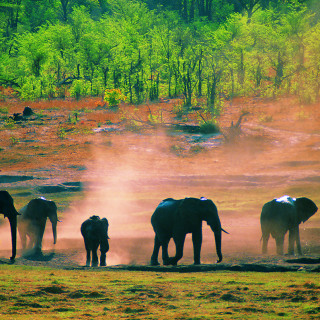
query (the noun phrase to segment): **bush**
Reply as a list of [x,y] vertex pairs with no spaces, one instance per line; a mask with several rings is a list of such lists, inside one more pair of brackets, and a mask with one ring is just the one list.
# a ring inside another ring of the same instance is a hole
[[104,95],[104,99],[107,103],[109,107],[114,107],[118,106],[121,101],[125,101],[127,98],[121,91],[120,89],[106,89]]
[[41,80],[31,76],[31,77],[25,79],[25,80],[19,91],[22,99],[28,101],[33,101],[40,98],[42,93],[41,86]]
[[205,134],[210,134],[219,133],[220,131],[218,126],[215,121],[211,121],[209,122],[204,122],[201,124],[200,125],[200,133]]

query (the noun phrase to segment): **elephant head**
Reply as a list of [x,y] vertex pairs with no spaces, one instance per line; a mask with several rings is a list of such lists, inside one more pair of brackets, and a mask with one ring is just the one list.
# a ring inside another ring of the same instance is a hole
[[210,227],[214,234],[215,240],[216,250],[218,258],[217,263],[220,263],[222,260],[221,241],[221,237],[222,231],[228,233],[223,229],[222,229],[220,220],[218,215],[218,211],[216,206],[213,201],[203,197],[199,199],[195,198],[185,198],[182,202],[179,209],[184,214],[188,224],[194,225],[194,222],[198,220],[199,222],[206,221]]
[[16,254],[16,246],[17,224],[17,215],[19,215],[14,206],[14,202],[13,199],[10,194],[6,191],[0,191],[0,213],[4,214],[4,217],[8,217],[10,225],[11,230],[12,246],[12,255],[10,258],[11,261],[14,261]]
[[303,222],[304,223],[306,221],[317,212],[318,208],[317,207],[313,201],[305,197],[299,197],[301,198],[297,198],[294,203],[297,211],[298,219],[300,220],[299,223]]

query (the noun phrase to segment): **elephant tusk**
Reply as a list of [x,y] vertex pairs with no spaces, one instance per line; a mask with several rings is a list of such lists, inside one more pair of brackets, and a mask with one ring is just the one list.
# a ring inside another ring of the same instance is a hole
[[230,234],[222,228],[221,227],[221,231],[225,232],[226,234]]

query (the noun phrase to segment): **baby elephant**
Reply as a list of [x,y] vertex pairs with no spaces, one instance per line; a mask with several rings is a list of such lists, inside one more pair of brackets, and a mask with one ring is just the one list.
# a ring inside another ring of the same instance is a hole
[[81,228],[81,233],[84,239],[85,246],[87,253],[86,266],[90,266],[91,258],[91,251],[92,253],[92,267],[98,267],[98,258],[97,251],[100,244],[101,257],[100,255],[100,266],[106,266],[106,254],[109,250],[108,235],[108,220],[105,218],[100,219],[100,217],[94,215],[82,223]]

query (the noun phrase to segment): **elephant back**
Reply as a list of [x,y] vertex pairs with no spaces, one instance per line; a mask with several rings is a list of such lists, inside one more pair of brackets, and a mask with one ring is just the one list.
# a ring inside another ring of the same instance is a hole
[[278,201],[278,199],[275,199],[266,203],[263,207],[261,213],[260,220],[262,228],[266,229],[271,230],[272,236],[274,237],[278,234],[283,234],[289,229],[297,225],[298,221],[296,209],[294,205],[289,201]]

